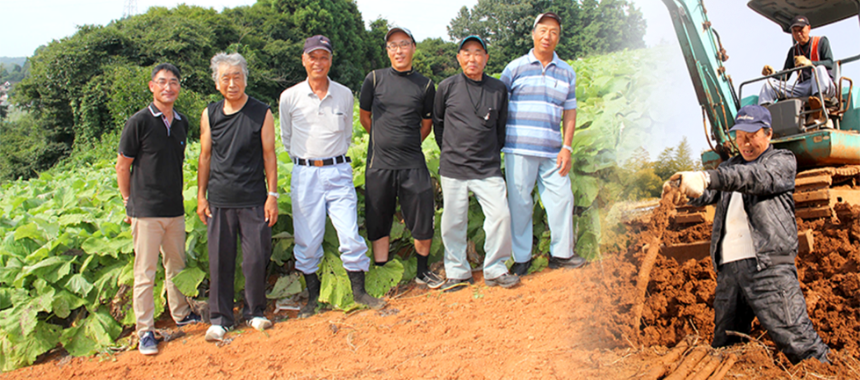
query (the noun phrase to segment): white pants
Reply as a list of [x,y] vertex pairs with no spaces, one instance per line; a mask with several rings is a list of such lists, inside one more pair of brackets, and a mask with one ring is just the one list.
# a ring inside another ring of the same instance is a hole
[[820,92],[826,97],[832,97],[836,95],[836,87],[824,66],[815,66],[816,74],[823,87],[823,91],[819,91],[818,84],[814,77],[802,82],[792,84],[773,78],[767,79],[760,92],[759,97],[758,104],[772,104],[780,97],[799,97],[810,96]]
[[330,218],[339,238],[339,250],[344,268],[349,271],[368,271],[370,259],[366,255],[367,247],[363,237],[359,235],[358,230],[356,205],[357,201],[352,174],[352,169],[349,163],[319,167],[295,165],[292,170],[291,179],[292,206],[295,246],[296,269],[306,274],[317,272],[323,255],[322,245],[326,226],[326,213]]
[[445,250],[444,261],[447,279],[467,279],[471,277],[471,269],[466,255],[469,206],[469,190],[474,193],[485,216],[483,227],[485,234],[484,249],[486,253],[483,266],[484,278],[495,279],[509,271],[503,262],[511,256],[511,220],[506,195],[506,185],[502,177],[491,177],[484,179],[462,180],[441,176],[441,185],[444,196],[444,209],[441,221],[441,230],[442,240]]

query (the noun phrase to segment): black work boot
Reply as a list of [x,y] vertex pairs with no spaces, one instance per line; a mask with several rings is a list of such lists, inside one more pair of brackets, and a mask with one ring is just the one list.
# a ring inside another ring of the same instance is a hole
[[351,285],[355,302],[369,307],[375,309],[380,309],[385,306],[385,302],[366,293],[365,286],[365,273],[361,271],[347,271]]
[[304,318],[309,317],[315,314],[318,303],[318,299],[320,292],[321,282],[316,272],[309,274],[303,274],[306,282],[308,293],[308,301],[306,305],[299,310],[298,318]]

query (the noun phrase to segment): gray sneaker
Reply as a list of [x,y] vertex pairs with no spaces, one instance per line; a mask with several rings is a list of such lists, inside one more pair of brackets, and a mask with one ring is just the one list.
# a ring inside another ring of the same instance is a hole
[[445,282],[443,279],[431,271],[427,271],[422,275],[417,276],[415,280],[417,284],[425,285],[431,289],[437,289],[443,286]]
[[227,329],[222,326],[218,325],[211,325],[208,329],[205,335],[205,341],[211,342],[215,342],[222,341],[227,331]]
[[550,256],[548,263],[548,267],[552,269],[567,268],[577,268],[581,267],[587,263],[587,260],[581,257],[576,254],[575,253],[572,257],[565,259],[558,258]]
[[139,343],[138,348],[140,353],[144,355],[154,355],[158,353],[157,341],[156,340],[153,331],[145,331],[141,337]]
[[517,275],[513,274],[505,273],[498,277],[493,279],[485,279],[485,284],[489,287],[496,286],[500,286],[503,288],[510,288],[520,283],[520,279]]
[[443,286],[441,288],[442,291],[448,293],[457,291],[465,288],[474,283],[473,277],[472,279],[471,277],[467,279],[447,279]]

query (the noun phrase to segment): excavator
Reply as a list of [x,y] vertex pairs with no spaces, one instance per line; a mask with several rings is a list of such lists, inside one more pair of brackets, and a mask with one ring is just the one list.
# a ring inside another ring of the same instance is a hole
[[[860,101],[852,80],[842,75],[843,66],[860,60],[860,54],[844,58],[835,57],[833,72],[837,92],[834,98],[819,97],[818,102],[808,101],[808,97],[780,99],[767,107],[772,115],[773,138],[772,145],[776,148],[789,150],[796,156],[798,167],[794,197],[797,217],[806,220],[838,216],[834,207],[837,203],[860,204]],[[663,0],[668,9],[700,105],[710,127],[706,134],[710,148],[701,155],[704,168],[713,168],[739,152],[729,131],[740,107],[758,102],[758,92],[766,79],[786,77],[801,68],[795,68],[747,80],[739,84],[737,93],[723,63],[729,58],[717,31],[708,18],[704,0]],[[803,14],[808,18],[814,34],[815,28],[859,16],[860,0],[753,0],[748,2],[748,7],[789,33],[792,17]],[[708,221],[713,218],[713,209],[685,207],[678,207],[674,225],[691,225]],[[814,75],[812,80],[821,80]]]
[[[773,147],[792,151],[799,165],[794,195],[797,218],[804,220],[838,218],[851,210],[844,205],[860,205],[860,96],[851,79],[841,74],[843,66],[860,60],[860,54],[844,58],[836,57],[833,69],[836,97],[830,98],[818,97],[817,102],[804,98],[782,98],[767,107],[772,114]],[[715,168],[722,162],[739,153],[730,130],[740,107],[758,103],[758,91],[768,78],[784,78],[801,69],[794,68],[746,80],[738,85],[737,90],[723,63],[729,59],[716,28],[708,18],[704,0],[662,0],[668,9],[703,116],[709,149],[701,157],[704,169]],[[815,28],[860,16],[860,0],[750,0],[747,4],[750,9],[779,26],[785,32],[790,32],[791,19],[797,15],[806,15],[814,32]],[[670,228],[676,231],[696,230],[696,226],[713,221],[714,207],[679,206],[671,220]],[[710,240],[661,245],[660,253],[681,262],[691,259],[699,260],[709,256]],[[801,254],[812,251],[814,246],[812,230],[798,231],[799,250]],[[791,86],[796,74],[787,83]],[[821,80],[814,75],[812,80]]]

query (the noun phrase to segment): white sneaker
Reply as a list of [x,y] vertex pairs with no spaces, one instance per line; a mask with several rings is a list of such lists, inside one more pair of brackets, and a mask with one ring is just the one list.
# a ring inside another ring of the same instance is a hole
[[211,342],[222,341],[227,331],[223,326],[217,325],[211,325],[208,329],[205,335],[205,340]]
[[257,330],[262,331],[265,329],[272,327],[272,322],[267,319],[268,318],[262,317],[255,317],[246,323],[250,326]]

